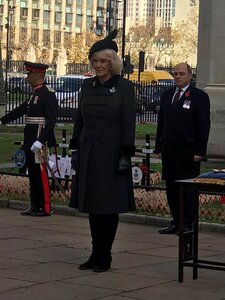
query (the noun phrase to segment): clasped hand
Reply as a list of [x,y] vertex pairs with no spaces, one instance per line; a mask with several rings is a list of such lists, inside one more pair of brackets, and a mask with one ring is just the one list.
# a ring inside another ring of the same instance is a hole
[[126,156],[122,156],[119,160],[118,172],[121,174],[127,174],[129,171],[131,167],[130,158]]
[[32,148],[30,148],[33,153],[37,153],[40,149],[41,151],[42,146],[43,146],[41,142],[37,140],[38,141],[35,141],[31,147]]

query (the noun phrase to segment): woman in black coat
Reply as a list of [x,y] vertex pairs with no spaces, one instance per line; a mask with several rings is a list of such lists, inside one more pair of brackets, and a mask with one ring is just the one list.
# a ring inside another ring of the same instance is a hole
[[119,74],[121,71],[122,63],[116,52],[118,51],[116,43],[108,36],[104,40],[100,40],[91,47],[89,55],[91,67],[95,70],[96,76],[88,79],[84,80],[81,90],[80,102],[77,114],[72,138],[70,142],[70,148],[72,152],[72,164],[76,172],[71,197],[70,206],[76,208],[83,213],[88,213],[92,239],[92,253],[89,259],[78,267],[82,270],[92,269],[96,272],[107,271],[111,266],[111,250],[118,224],[119,214],[135,210],[135,203],[133,193],[132,172],[131,174],[130,159],[135,151],[134,143],[135,139],[135,101],[133,84],[128,80],[122,78]]

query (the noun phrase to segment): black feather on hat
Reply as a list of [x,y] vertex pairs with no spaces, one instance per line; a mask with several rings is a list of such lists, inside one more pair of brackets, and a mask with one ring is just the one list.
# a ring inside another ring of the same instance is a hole
[[115,41],[112,40],[115,39],[117,35],[118,30],[116,29],[113,30],[113,31],[102,40],[100,40],[93,44],[89,52],[89,53],[88,57],[90,61],[90,59],[95,52],[100,51],[106,49],[111,49],[115,51],[116,52],[118,52],[118,47]]

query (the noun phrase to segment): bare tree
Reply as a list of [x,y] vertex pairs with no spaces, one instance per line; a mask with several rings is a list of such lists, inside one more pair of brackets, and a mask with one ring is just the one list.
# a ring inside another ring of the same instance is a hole
[[172,31],[171,27],[162,27],[154,38],[154,43],[156,50],[157,48],[156,55],[156,59],[155,64],[158,65],[160,61],[162,61],[163,56],[167,55],[168,54],[169,56],[174,46],[174,42],[175,38],[174,32]]
[[65,48],[67,51],[68,58],[71,63],[88,63],[88,55],[90,48],[97,40],[101,39],[101,37],[96,36],[93,32],[90,32],[86,33],[76,34],[76,37],[73,39],[66,39],[64,44]]
[[196,60],[197,55],[198,39],[198,11],[196,7],[197,6],[193,6],[189,13],[188,18],[187,20],[180,23],[175,27],[172,33],[173,35],[174,42],[173,61],[175,64],[180,61],[184,61],[188,62],[191,61]]
[[[130,53],[132,64],[137,65],[138,65],[139,57],[139,51],[145,51],[146,53],[150,53],[152,48],[154,31],[151,27],[140,26],[138,27],[131,27],[126,37],[126,53]],[[122,41],[121,42],[122,36],[120,32],[118,35],[117,41],[120,46]]]

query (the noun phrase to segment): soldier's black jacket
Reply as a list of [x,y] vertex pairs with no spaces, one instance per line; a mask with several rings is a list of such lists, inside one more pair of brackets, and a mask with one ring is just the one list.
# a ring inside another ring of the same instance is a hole
[[[27,101],[24,102],[19,106],[11,111],[0,119],[2,124],[6,124],[24,115],[28,117],[40,117],[45,118],[45,124],[41,127],[37,124],[26,124],[24,130],[24,145],[23,147],[25,150],[30,148],[35,141],[38,140],[49,147],[56,146],[56,141],[54,133],[54,128],[56,121],[58,104],[54,91],[44,83],[36,88],[34,90]],[[37,135],[39,131],[39,136]]]

